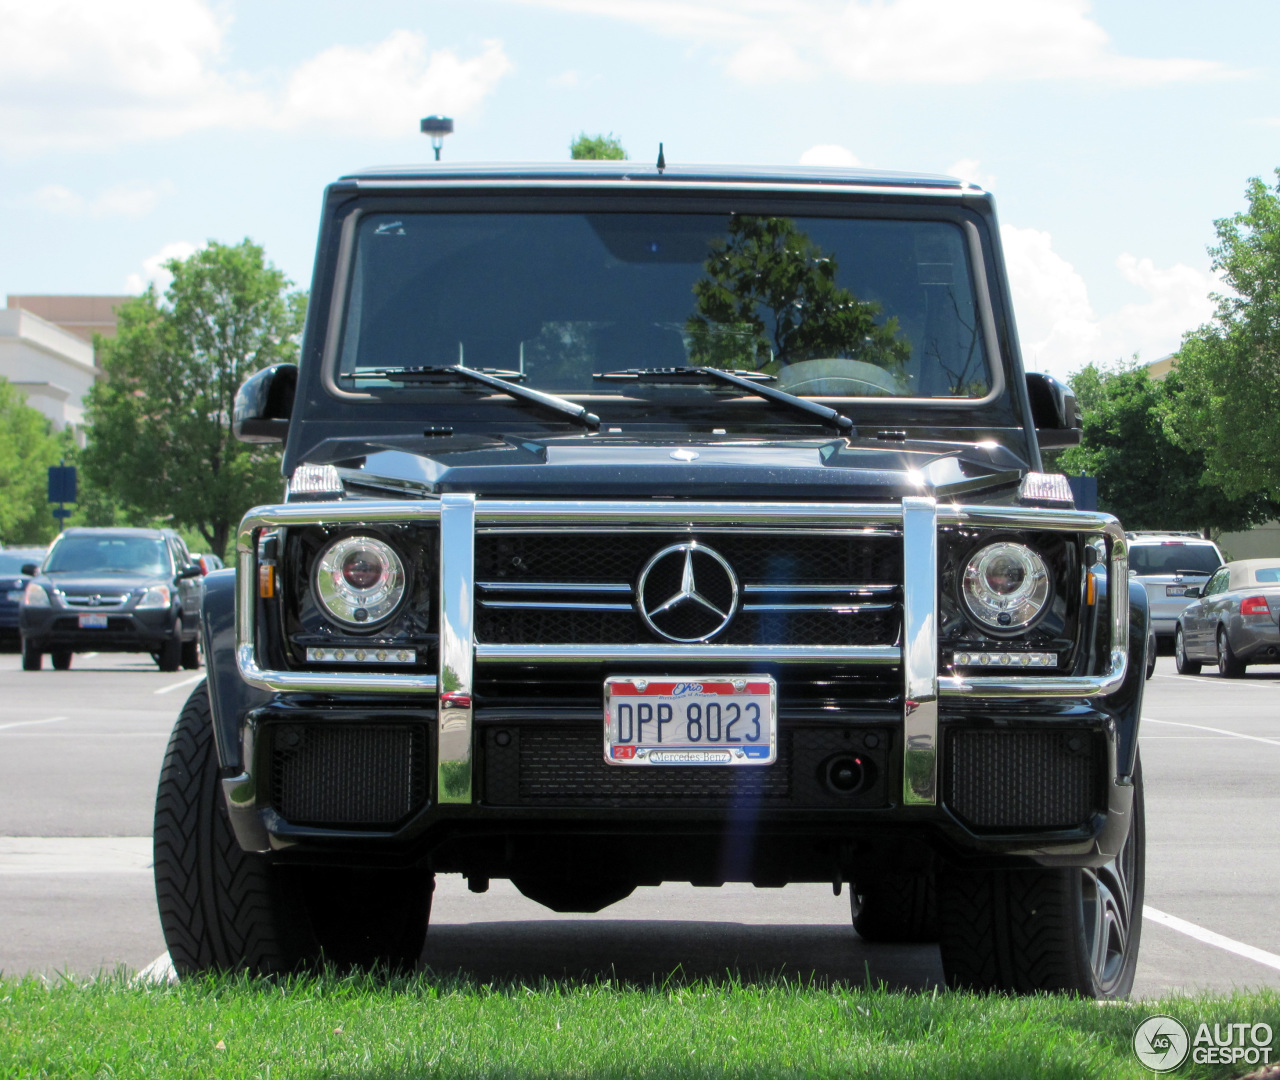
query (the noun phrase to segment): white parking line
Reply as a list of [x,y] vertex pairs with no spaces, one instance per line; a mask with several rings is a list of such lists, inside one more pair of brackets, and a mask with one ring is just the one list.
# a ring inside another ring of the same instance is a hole
[[153,694],[160,695],[165,694],[194,684],[205,678],[205,674],[202,672],[181,681],[156,690]]
[[134,982],[165,983],[172,984],[178,982],[178,976],[167,951],[139,971]]
[[1208,726],[1163,720],[1143,716],[1143,723],[1154,723],[1206,731],[1225,736],[1229,736],[1245,740],[1258,742],[1274,746],[1280,747],[1280,740],[1260,737]]
[[6,724],[0,724],[0,730],[8,730],[13,728],[58,722],[68,720],[67,716],[59,716],[51,718],[39,720],[13,722]]
[[1200,941],[1280,971],[1280,955],[1275,954],[1237,941],[1153,908],[1144,905],[1142,918],[1165,926]]
[[1213,677],[1182,675],[1172,675],[1157,673],[1151,677],[1182,681],[1188,680],[1204,682],[1221,688],[1227,685],[1247,687],[1253,689],[1272,690],[1277,684],[1273,679],[1266,682],[1250,682],[1244,679],[1237,679],[1227,680],[1220,677]]

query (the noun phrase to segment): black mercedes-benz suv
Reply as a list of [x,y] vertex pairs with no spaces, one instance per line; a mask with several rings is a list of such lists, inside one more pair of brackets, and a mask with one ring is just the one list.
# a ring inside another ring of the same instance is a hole
[[199,668],[198,628],[202,580],[201,567],[192,561],[180,536],[172,529],[72,527],[58,535],[41,565],[23,568],[35,577],[26,586],[21,605],[20,620],[24,671],[41,670],[44,653],[50,653],[55,670],[69,669],[75,652],[150,652],[162,671]]
[[476,893],[498,877],[558,911],[598,911],[646,883],[827,882],[850,891],[853,928],[871,941],[937,940],[951,985],[1115,997],[1129,991],[1137,953],[1143,886],[1143,801],[1137,741],[1147,630],[1146,594],[1128,584],[1125,535],[1113,517],[1075,511],[1066,478],[1041,472],[1040,448],[1079,439],[1075,398],[1049,377],[1023,374],[991,196],[948,177],[838,170],[675,168],[593,163],[577,167],[431,168],[360,172],[328,188],[300,364],[261,371],[240,390],[234,422],[242,439],[283,440],[287,501],[251,511],[239,527],[235,569],[209,575],[201,624],[210,673],[178,718],[160,782],[154,836],[160,918],[177,969],[284,969],[315,962],[412,964],[424,946],[435,874],[463,874]]

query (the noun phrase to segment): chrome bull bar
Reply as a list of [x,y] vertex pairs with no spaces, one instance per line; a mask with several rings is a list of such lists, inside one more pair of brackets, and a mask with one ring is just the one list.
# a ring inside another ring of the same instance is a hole
[[[472,802],[473,692],[475,664],[606,661],[687,661],[902,665],[904,681],[904,802],[911,806],[937,803],[938,711],[941,697],[1036,698],[1086,698],[1112,694],[1122,685],[1128,666],[1127,539],[1114,517],[1093,513],[938,503],[931,497],[906,497],[900,505],[856,505],[708,502],[545,502],[479,499],[469,494],[444,494],[438,501],[337,501],[256,508],[244,518],[237,533],[237,667],[248,684],[273,692],[419,693],[437,695],[437,790],[440,803]],[[474,633],[474,539],[477,531],[564,527],[570,524],[662,530],[705,528],[822,528],[847,530],[888,526],[902,529],[904,551],[902,646],[768,646],[684,645],[610,646],[477,644]],[[441,531],[439,583],[439,665],[436,673],[332,672],[279,671],[260,666],[257,654],[257,543],[262,531],[309,524],[370,525],[438,521]],[[937,535],[940,524],[1084,533],[1109,539],[1110,653],[1105,672],[1092,676],[943,676],[939,675]]]

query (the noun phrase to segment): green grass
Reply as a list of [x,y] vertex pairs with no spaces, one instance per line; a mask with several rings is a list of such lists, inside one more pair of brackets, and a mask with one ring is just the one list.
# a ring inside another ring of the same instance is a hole
[[[580,982],[486,985],[421,975],[402,980],[336,975],[275,981],[234,978],[195,980],[172,986],[136,985],[124,974],[83,981],[0,980],[0,1077],[226,1078],[613,1077],[749,1077],[1018,1078],[1152,1077],[1135,1060],[1129,1047],[1135,1026],[1153,1012],[1168,1012],[1195,1029],[1200,1022],[1265,1021],[1280,1035],[1280,993],[1274,991],[1105,1006],[1066,998],[1019,999],[823,987],[783,978],[751,983],[668,982],[665,986],[642,987]],[[1247,1070],[1187,1064],[1176,1077],[1229,1077]]]

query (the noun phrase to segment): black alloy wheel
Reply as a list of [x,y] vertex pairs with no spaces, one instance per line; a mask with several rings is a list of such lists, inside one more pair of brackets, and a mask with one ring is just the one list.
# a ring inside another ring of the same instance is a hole
[[51,653],[52,665],[55,670],[64,671],[69,670],[72,665],[72,658],[73,654],[71,650],[56,650]]
[[22,667],[24,671],[40,671],[43,664],[43,655],[42,651],[24,638],[22,642]]
[[1100,868],[968,870],[950,867],[939,875],[940,954],[948,985],[954,989],[1025,994],[1042,992],[1071,993],[1103,1000],[1123,998],[1131,991],[1141,936],[1145,870],[1145,824],[1140,762],[1135,768],[1129,832],[1119,852]]
[[1245,676],[1247,666],[1240,660],[1231,647],[1228,634],[1225,627],[1219,627],[1217,635],[1217,665],[1220,676],[1227,678],[1241,678]]
[[1183,631],[1180,625],[1176,629],[1175,642],[1175,665],[1178,673],[1184,675],[1199,675],[1202,666],[1200,662],[1191,660],[1187,656]]

